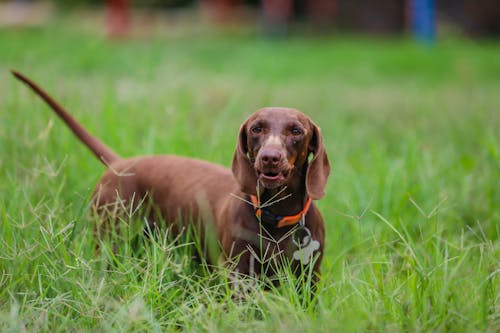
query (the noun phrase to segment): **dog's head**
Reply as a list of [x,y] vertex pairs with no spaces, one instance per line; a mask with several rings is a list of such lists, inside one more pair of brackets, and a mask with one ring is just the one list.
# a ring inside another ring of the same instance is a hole
[[[244,193],[255,194],[258,181],[263,189],[276,189],[288,185],[296,177],[304,177],[305,170],[305,182],[307,194],[313,199],[318,199],[323,196],[330,169],[328,158],[324,147],[320,129],[304,114],[294,109],[273,107],[260,109],[249,117],[241,126],[231,168]],[[309,162],[309,157],[312,153],[312,158]]]

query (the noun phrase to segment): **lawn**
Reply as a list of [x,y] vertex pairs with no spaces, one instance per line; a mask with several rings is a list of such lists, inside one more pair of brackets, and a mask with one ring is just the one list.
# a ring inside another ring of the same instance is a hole
[[[269,332],[438,331],[499,332],[500,322],[500,42],[444,38],[433,48],[419,46],[404,38],[371,39],[353,36],[320,37],[297,36],[284,40],[267,40],[250,31],[203,31],[171,34],[158,32],[130,40],[109,42],[93,29],[81,28],[77,17],[60,18],[45,28],[0,29],[0,331],[110,331]],[[239,124],[256,109],[267,105],[296,107],[309,115],[321,126],[332,169],[325,197],[317,203],[328,225],[320,288],[313,303],[296,295],[292,281],[268,292],[256,287],[244,301],[233,301],[223,271],[208,272],[192,263],[184,245],[160,240],[145,243],[143,253],[135,256],[129,242],[121,243],[120,256],[110,264],[111,253],[95,254],[87,199],[104,168],[37,97],[10,76],[8,68],[16,68],[34,79],[60,100],[89,130],[123,156],[147,154],[181,154],[230,166]]]

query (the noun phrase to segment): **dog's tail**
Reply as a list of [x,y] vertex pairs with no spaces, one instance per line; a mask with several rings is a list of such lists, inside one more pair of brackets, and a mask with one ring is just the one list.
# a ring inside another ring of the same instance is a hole
[[55,113],[66,123],[71,130],[93,153],[103,164],[107,166],[116,160],[120,159],[120,157],[104,144],[92,135],[81,125],[56,101],[35,83],[22,74],[14,70],[11,70],[12,74],[18,79],[27,85],[50,106]]

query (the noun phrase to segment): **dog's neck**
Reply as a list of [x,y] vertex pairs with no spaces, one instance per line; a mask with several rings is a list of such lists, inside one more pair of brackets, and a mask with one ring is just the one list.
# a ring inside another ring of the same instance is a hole
[[274,189],[264,189],[260,195],[260,204],[271,203],[267,208],[269,210],[274,214],[283,216],[294,215],[298,213],[302,210],[307,199],[305,181],[303,177],[292,177],[293,181],[289,183],[285,186]]

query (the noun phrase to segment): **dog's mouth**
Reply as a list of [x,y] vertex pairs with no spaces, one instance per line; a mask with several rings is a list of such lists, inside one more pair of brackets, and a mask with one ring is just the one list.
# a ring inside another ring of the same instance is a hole
[[261,175],[261,179],[262,178],[269,181],[276,181],[284,178],[284,176],[282,172],[270,172],[266,173],[262,173]]
[[287,179],[288,175],[288,171],[267,171],[265,172],[259,172],[259,178],[265,187],[270,188],[274,188],[283,184],[283,182]]

